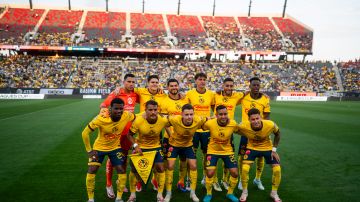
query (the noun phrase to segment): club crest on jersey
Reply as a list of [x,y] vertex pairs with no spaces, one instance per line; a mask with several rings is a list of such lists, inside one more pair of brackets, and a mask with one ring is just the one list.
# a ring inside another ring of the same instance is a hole
[[204,97],[199,97],[199,103],[203,104],[205,101],[203,98]]
[[220,137],[224,137],[225,136],[223,132],[220,132],[219,135]]
[[255,103],[253,102],[251,102],[250,107],[252,108],[256,108]]
[[139,168],[144,169],[146,169],[149,165],[149,161],[145,158],[143,158],[139,160],[138,163]]
[[129,105],[133,104],[133,99],[129,97],[127,100],[128,104],[131,104]]
[[223,102],[228,102],[229,99],[227,97],[223,97]]
[[182,108],[182,106],[180,104],[176,103],[176,108],[177,110],[181,110]]

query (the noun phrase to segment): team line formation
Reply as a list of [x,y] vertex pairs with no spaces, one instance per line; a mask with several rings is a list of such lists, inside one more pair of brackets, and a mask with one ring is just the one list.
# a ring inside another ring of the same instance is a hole
[[[281,173],[280,158],[277,151],[280,139],[280,131],[276,123],[270,120],[270,100],[268,96],[260,92],[261,80],[257,77],[250,78],[249,92],[234,92],[234,79],[230,78],[224,79],[221,91],[214,92],[206,88],[207,74],[198,72],[195,76],[196,87],[183,94],[179,90],[179,81],[170,78],[167,83],[167,94],[159,87],[159,77],[155,75],[147,76],[147,88],[135,88],[135,74],[127,73],[124,78],[122,87],[118,87],[100,104],[100,113],[84,127],[82,134],[83,141],[89,158],[86,180],[86,186],[89,202],[94,202],[95,178],[96,174],[106,156],[108,156],[106,167],[106,190],[109,198],[115,198],[115,202],[124,202],[123,193],[129,191],[126,187],[127,178],[126,167],[130,165],[129,182],[130,195],[127,201],[132,202],[136,201],[136,192],[141,192],[143,182],[132,161],[127,160],[129,156],[144,156],[148,153],[155,153],[155,157],[149,160],[153,161],[151,184],[157,192],[156,201],[163,202],[171,202],[174,169],[176,160],[179,156],[179,179],[177,186],[181,191],[190,193],[190,201],[197,202],[201,201],[196,194],[198,172],[196,154],[199,147],[203,155],[203,167],[201,184],[206,187],[206,194],[202,201],[210,202],[212,198],[212,190],[222,191],[217,174],[217,160],[222,159],[224,168],[221,183],[227,191],[226,198],[233,202],[238,201],[246,201],[249,193],[248,186],[250,166],[256,161],[256,175],[253,182],[260,190],[264,190],[261,177],[265,162],[272,166],[272,189],[269,196],[276,202],[282,201],[277,192],[281,179]],[[235,135],[241,135],[238,153],[238,159],[235,158],[235,148],[233,140]],[[237,105],[241,105],[242,115],[239,125],[234,119],[235,111]],[[114,167],[117,172],[116,191],[115,195],[112,184],[112,174]],[[98,128],[97,138],[92,145],[89,136]],[[236,185],[242,192],[239,198],[233,194]],[[136,103],[140,103],[140,113],[135,115],[134,111]],[[149,161],[141,161],[142,166],[147,166]],[[274,133],[274,141],[269,137]]]

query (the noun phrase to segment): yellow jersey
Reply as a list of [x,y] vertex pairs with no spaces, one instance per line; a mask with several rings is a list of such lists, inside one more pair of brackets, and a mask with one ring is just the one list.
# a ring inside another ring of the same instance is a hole
[[143,149],[151,149],[161,147],[160,141],[161,137],[161,133],[164,128],[168,125],[168,119],[163,117],[162,118],[159,114],[156,123],[152,124],[148,123],[148,121],[142,117],[142,113],[141,113],[136,116],[136,120],[133,123],[130,129],[132,133],[137,133],[138,135],[136,139],[136,141],[142,150]]
[[[93,145],[93,149],[99,151],[111,151],[116,149],[121,148],[120,142],[119,140],[123,130],[129,121],[133,121],[135,118],[135,116],[132,112],[124,111],[119,121],[115,122],[109,117],[104,117],[99,115],[94,118],[83,131],[83,137],[87,137],[92,131],[98,128],[98,135]],[[91,151],[91,145],[85,145],[87,152]]]
[[247,148],[250,149],[260,151],[267,151],[272,150],[273,145],[271,139],[270,140],[270,135],[279,131],[278,127],[273,121],[269,120],[262,120],[262,125],[263,125],[262,129],[258,131],[254,131],[251,127],[250,122],[243,122],[239,124],[239,130],[242,134],[248,138]]
[[232,149],[231,142],[231,137],[233,133],[238,131],[238,126],[235,120],[231,119],[227,125],[223,127],[218,125],[217,119],[211,119],[204,124],[203,127],[204,130],[210,130],[210,140],[208,146],[207,154],[226,155],[230,155],[234,154],[233,147]]
[[249,93],[241,100],[242,112],[242,122],[249,122],[249,118],[247,114],[250,109],[252,108],[256,108],[260,111],[260,115],[263,119],[264,117],[264,112],[269,113],[270,113],[270,102],[269,98],[263,95],[258,99],[253,99],[250,95],[250,93]]
[[[181,115],[182,111],[182,107],[186,104],[188,104],[188,99],[186,98],[175,100],[168,96],[163,100],[161,110],[161,114],[162,113],[169,115]],[[165,130],[164,137],[165,138],[169,138],[169,136],[167,132]],[[170,127],[170,129],[173,133],[173,127]]]
[[237,105],[241,104],[241,100],[244,96],[244,93],[240,92],[233,92],[231,96],[222,95],[224,94],[222,92],[221,95],[217,94],[215,94],[215,108],[220,105],[224,105],[227,109],[229,118],[231,119],[235,119],[235,110]]
[[150,100],[155,100],[158,104],[158,111],[161,112],[161,106],[163,102],[163,100],[168,96],[164,93],[158,93],[154,95],[150,93],[148,89],[146,88],[136,88],[135,87],[134,92],[139,95],[140,111],[140,113],[145,111],[145,103]]
[[[215,96],[214,92],[210,91],[211,90],[206,89],[206,92],[202,94],[197,91],[196,88],[187,92],[186,96],[188,100],[188,101],[194,108],[194,114],[196,115],[204,118],[212,116],[211,115],[211,106],[215,104],[214,101],[214,96]],[[196,132],[206,132],[201,129],[200,129]]]
[[193,121],[193,123],[189,126],[185,126],[182,121],[182,116],[177,115],[175,116],[169,116],[169,121],[173,128],[173,132],[169,138],[169,144],[176,147],[189,147],[193,145],[193,137],[197,129],[201,128],[204,123],[206,122],[206,118],[203,118],[198,116],[194,116]]

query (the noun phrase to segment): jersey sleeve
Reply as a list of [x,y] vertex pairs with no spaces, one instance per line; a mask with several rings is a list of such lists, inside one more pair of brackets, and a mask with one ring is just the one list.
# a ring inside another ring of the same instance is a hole
[[271,112],[270,107],[270,102],[269,98],[266,98],[266,102],[264,104],[264,112],[266,113],[270,113]]
[[209,126],[209,121],[207,121],[202,125],[202,129],[205,131],[210,129]]
[[99,127],[99,125],[97,117],[95,117],[84,129],[82,132],[82,137],[85,147],[86,151],[89,152],[92,150],[90,142],[90,138],[89,136],[95,129]]
[[275,133],[279,132],[279,128],[275,122],[274,121],[273,132]]

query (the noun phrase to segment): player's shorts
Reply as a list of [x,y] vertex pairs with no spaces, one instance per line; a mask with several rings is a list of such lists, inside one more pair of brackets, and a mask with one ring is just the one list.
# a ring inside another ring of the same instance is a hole
[[195,153],[193,148],[192,146],[188,147],[179,147],[171,146],[171,144],[168,150],[167,155],[166,155],[168,159],[170,159],[174,160],[179,156],[183,156],[188,159],[196,159]]
[[[162,143],[163,153],[166,154],[168,153],[169,143],[169,138],[165,138],[164,136]],[[167,155],[165,155],[165,160],[167,157]]]
[[[129,132],[130,128],[132,124],[132,122],[128,122],[123,131],[121,135],[120,140],[121,148],[124,150],[128,151],[131,147],[132,145],[130,141],[128,140],[127,135]],[[126,153],[128,153],[127,151]]]
[[194,136],[193,137],[193,145],[194,149],[196,149],[200,146],[198,145],[201,144],[201,151],[202,149],[203,153],[207,153],[207,149],[209,141],[210,136],[210,132],[195,132]]
[[244,155],[245,153],[248,141],[248,140],[245,136],[241,136],[240,141],[238,155]]
[[161,147],[157,147],[159,148],[147,149],[141,149],[143,153],[144,152],[153,151],[157,151],[155,156],[154,163],[163,163],[164,161],[164,154]]
[[237,163],[234,154],[228,155],[221,155],[209,154],[206,156],[207,160],[206,165],[206,169],[216,169],[218,159],[222,159],[224,163],[224,167],[229,169],[232,168],[237,168]]
[[98,160],[91,158],[89,158],[89,162],[88,165],[96,165],[100,166],[102,163],[106,155],[110,160],[110,161],[113,166],[124,165],[125,165],[126,161],[126,157],[123,153],[123,151],[121,148],[110,151],[97,151],[98,159]]
[[259,151],[255,150],[247,149],[243,157],[243,162],[254,162],[256,157],[264,157],[266,162],[266,164],[281,164],[276,159],[271,157],[272,152],[271,150],[267,151]]

